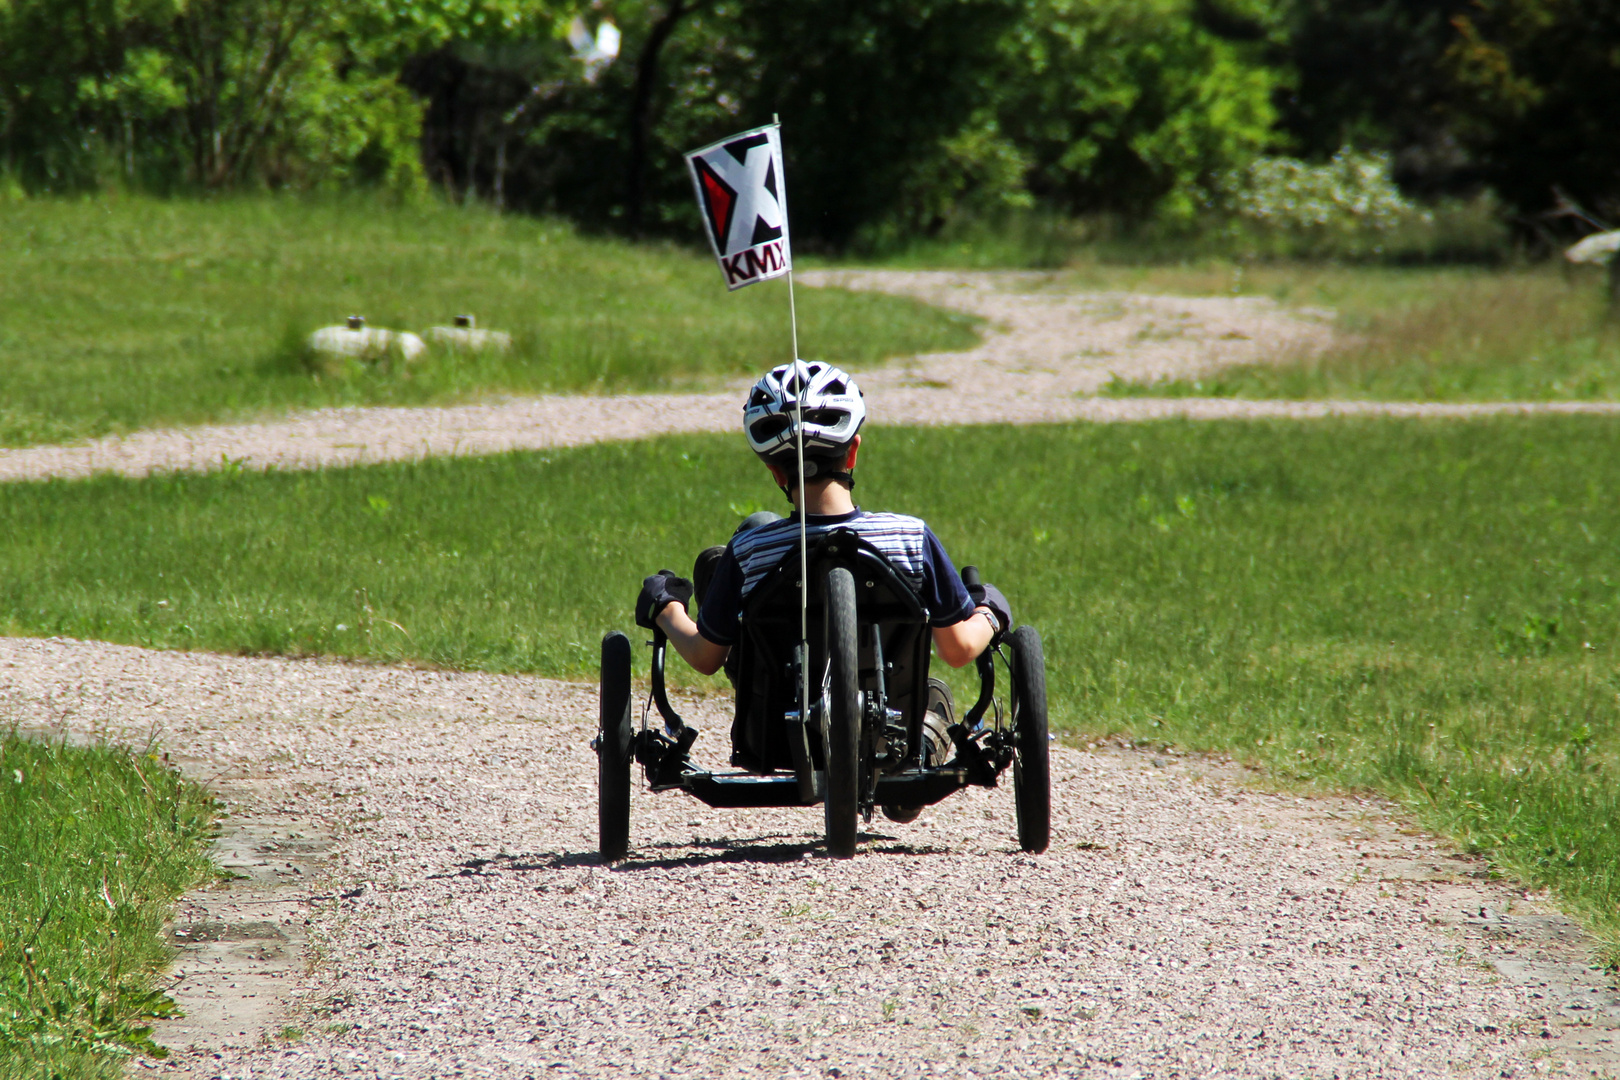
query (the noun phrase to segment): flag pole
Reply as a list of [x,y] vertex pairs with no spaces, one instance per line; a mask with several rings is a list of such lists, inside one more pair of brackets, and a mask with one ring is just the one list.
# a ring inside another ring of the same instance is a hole
[[[807,489],[804,467],[803,425],[804,421],[803,399],[806,389],[800,364],[793,272],[790,256],[787,273],[790,307],[790,322],[795,379],[798,389],[795,397],[797,416],[795,440],[800,497],[799,514],[799,540],[801,571],[800,580],[801,606],[801,644],[805,667],[801,673],[801,722],[809,723],[808,687],[809,681],[808,614]],[[773,114],[773,125],[777,128],[779,141],[781,126],[778,114]],[[785,229],[787,223],[784,216],[783,224]]]

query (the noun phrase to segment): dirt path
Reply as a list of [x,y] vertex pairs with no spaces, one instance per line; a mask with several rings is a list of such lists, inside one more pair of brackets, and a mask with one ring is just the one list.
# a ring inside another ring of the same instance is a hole
[[[860,374],[875,424],[1121,422],[1183,417],[1199,419],[1312,418],[1338,415],[1469,416],[1536,411],[1620,414],[1620,404],[1588,403],[1460,405],[1410,403],[1248,401],[1229,399],[1114,399],[1093,397],[1114,373],[1129,379],[1203,373],[1228,364],[1283,358],[1327,343],[1325,312],[1291,312],[1260,298],[1191,298],[1071,291],[1054,284],[1051,275],[912,271],[820,271],[800,276],[805,284],[881,290],[984,316],[992,329],[973,351],[920,355]],[[318,468],[450,454],[476,455],[686,432],[736,430],[741,384],[717,393],[607,396],[546,396],[475,405],[428,408],[357,408],[314,410],[272,422],[143,431],[77,445],[0,449],[0,482],[109,473],[137,476],[156,470],[207,470],[231,461],[250,468]]]
[[[233,988],[284,996],[276,1021],[159,1030],[178,1054],[162,1071],[205,1077],[734,1075],[853,1076],[1526,1076],[1612,1062],[1620,1002],[1584,964],[1579,931],[1535,901],[1485,880],[1481,865],[1407,832],[1378,803],[1272,797],[1151,751],[1056,751],[1054,844],[1038,859],[1016,851],[1009,791],[964,792],[908,827],[874,821],[857,859],[837,863],[819,855],[817,811],[710,811],[679,794],[635,795],[632,861],[609,871],[594,863],[593,688],[536,679],[168,652],[59,640],[0,639],[0,698],[33,727],[186,748],[181,765],[224,786],[260,834],[259,863],[292,880],[261,910],[241,898],[205,937],[238,944],[234,961],[188,953],[178,994],[188,1008],[228,1006]],[[309,971],[255,969],[253,958],[307,932],[321,960]],[[708,756],[721,752],[726,722],[713,703],[690,702]],[[331,854],[319,863],[288,860],[289,838],[331,837]]]

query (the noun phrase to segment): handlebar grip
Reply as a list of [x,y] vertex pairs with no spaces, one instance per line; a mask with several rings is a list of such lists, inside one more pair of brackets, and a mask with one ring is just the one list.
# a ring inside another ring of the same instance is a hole
[[970,591],[981,584],[981,580],[979,570],[976,565],[969,565],[962,568],[960,574],[963,584]]

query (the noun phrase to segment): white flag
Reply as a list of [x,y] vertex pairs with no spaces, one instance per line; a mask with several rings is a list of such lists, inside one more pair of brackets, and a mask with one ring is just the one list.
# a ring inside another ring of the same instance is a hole
[[774,124],[747,131],[688,154],[686,158],[710,242],[730,290],[789,273],[791,261],[780,132]]

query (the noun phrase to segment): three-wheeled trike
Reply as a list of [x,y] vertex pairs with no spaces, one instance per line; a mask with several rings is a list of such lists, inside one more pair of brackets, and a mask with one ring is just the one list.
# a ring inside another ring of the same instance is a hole
[[[651,791],[681,790],[715,808],[824,806],[827,851],[836,858],[855,854],[859,819],[871,820],[875,808],[901,823],[967,786],[993,787],[1011,765],[1019,847],[1030,853],[1046,850],[1050,827],[1049,743],[1044,661],[1040,637],[1032,626],[1019,626],[978,657],[979,697],[959,719],[946,684],[929,676],[931,637],[927,611],[915,592],[877,550],[849,529],[826,532],[808,551],[807,639],[801,637],[801,558],[796,550],[754,587],[744,603],[741,638],[727,667],[736,688],[731,763],[738,771],[717,772],[695,767],[688,754],[698,733],[673,709],[665,690],[666,637],[654,630],[650,693],[638,725],[634,721],[631,641],[621,632],[610,632],[602,642],[599,732],[594,743],[599,763],[599,843],[604,862],[622,861],[629,854],[632,765],[639,762]],[[1008,674],[1005,702],[995,693],[998,658]],[[961,571],[970,588],[978,582],[975,567]],[[654,706],[663,724],[648,723]]]

